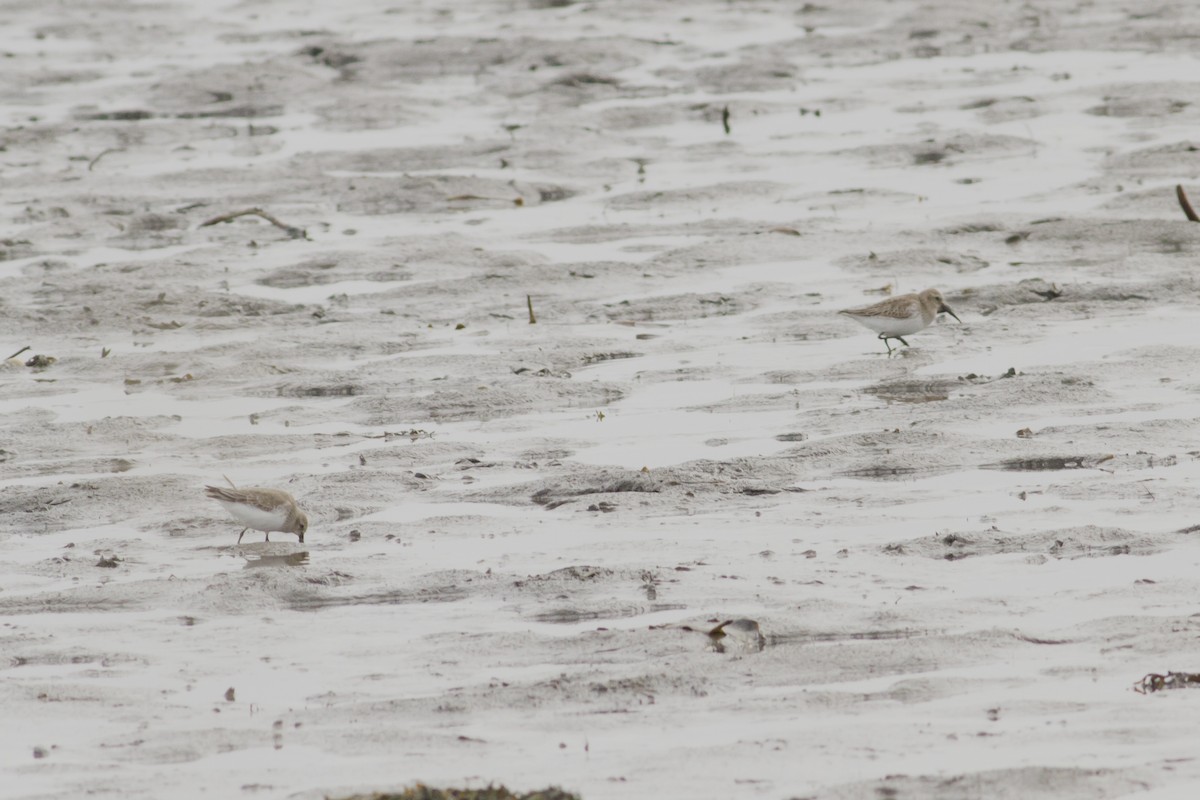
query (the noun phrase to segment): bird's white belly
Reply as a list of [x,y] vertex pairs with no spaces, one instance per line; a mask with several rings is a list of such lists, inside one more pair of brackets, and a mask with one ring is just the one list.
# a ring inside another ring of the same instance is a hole
[[921,331],[927,326],[920,314],[905,318],[901,318],[882,316],[854,316],[855,320],[871,330],[881,333],[903,336]]
[[246,527],[253,529],[267,532],[281,530],[287,515],[281,510],[266,511],[254,506],[222,500],[217,500],[233,518]]

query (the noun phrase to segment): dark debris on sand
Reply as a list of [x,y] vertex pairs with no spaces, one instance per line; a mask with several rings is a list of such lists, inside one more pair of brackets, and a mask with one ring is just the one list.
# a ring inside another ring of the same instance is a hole
[[489,786],[483,789],[437,789],[420,784],[398,793],[377,793],[369,795],[356,795],[342,800],[581,800],[579,795],[569,793],[555,787],[523,794],[515,794],[503,786]]

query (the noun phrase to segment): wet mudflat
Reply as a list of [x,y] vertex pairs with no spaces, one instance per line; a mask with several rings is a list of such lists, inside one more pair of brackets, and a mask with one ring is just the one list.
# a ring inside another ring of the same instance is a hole
[[[300,4],[258,0],[224,5],[7,3],[0,11],[0,357],[26,349],[0,368],[0,672],[2,794],[14,797],[331,797],[430,786],[562,787],[585,797],[1086,798],[1180,791],[1198,779],[1186,690],[1199,667],[1197,454],[1200,226],[1183,217],[1174,186],[1200,197],[1193,20],[1185,6],[845,3],[481,2]],[[289,490],[310,514],[307,540],[246,534],[202,490],[224,478]],[[936,286],[959,315],[913,335],[891,358],[874,335],[836,311]]]

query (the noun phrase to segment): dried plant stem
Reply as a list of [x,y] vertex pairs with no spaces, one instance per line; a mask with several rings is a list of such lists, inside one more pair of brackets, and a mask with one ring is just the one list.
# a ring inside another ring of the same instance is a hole
[[258,216],[288,233],[290,238],[307,238],[307,234],[303,229],[288,225],[262,209],[256,207],[232,212],[215,217],[202,223],[197,227],[205,227],[231,221],[242,216]]
[[1176,185],[1176,193],[1177,199],[1187,219],[1193,222],[1200,222],[1200,218],[1192,207],[1182,185]]
[[110,153],[119,152],[124,152],[124,148],[109,148],[102,151],[89,162],[88,167],[88,171],[92,171],[101,158]]

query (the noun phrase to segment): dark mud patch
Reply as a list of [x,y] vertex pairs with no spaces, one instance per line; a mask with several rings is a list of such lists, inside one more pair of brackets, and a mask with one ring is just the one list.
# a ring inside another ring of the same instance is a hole
[[[531,792],[513,792],[502,785],[490,785],[484,789],[468,788],[437,788],[419,784],[417,786],[399,791],[377,792],[367,795],[358,794],[329,800],[581,800],[580,795],[565,791],[553,786]],[[459,741],[482,741],[459,736]],[[535,2],[549,2],[553,0],[535,0]]]
[[921,629],[889,629],[885,630],[859,631],[805,631],[767,634],[767,645],[822,643],[832,643],[852,641],[882,641],[901,640],[939,635],[944,635],[946,631]]
[[618,575],[617,571],[608,568],[583,565],[565,567],[548,573],[532,575],[523,580],[515,581],[513,585],[520,587],[528,583],[587,582],[591,581],[612,579]]
[[1064,470],[1091,469],[1113,459],[1113,454],[1103,454],[1099,455],[1055,456],[1046,456],[1010,459],[1004,461],[980,465],[980,469],[1004,470],[1002,471],[1042,472]]
[[371,173],[392,173],[471,168],[479,169],[496,167],[502,157],[511,153],[515,146],[511,141],[497,139],[479,142],[472,142],[457,146],[438,146],[376,149],[359,151],[324,151],[303,154],[302,158],[309,165],[315,165],[325,172],[333,171]]
[[435,174],[418,177],[383,178],[366,176],[353,178],[331,178],[323,191],[336,197],[336,210],[343,213],[370,216],[438,211],[443,212],[517,208],[565,199],[573,194],[572,190],[547,184],[527,184],[487,178]]
[[[1049,426],[1036,430],[1036,438],[1049,438],[1053,441],[1066,440],[1076,440],[1080,437],[1102,436],[1114,446],[1114,465],[1122,463],[1130,464],[1137,463],[1137,457],[1141,456],[1141,466],[1155,468],[1175,466],[1191,454],[1190,448],[1184,449],[1185,442],[1180,441],[1180,432],[1195,423],[1189,418],[1167,418],[1128,423],[1112,421]],[[1133,452],[1120,452],[1132,447],[1138,448]],[[1114,373],[1122,368],[1117,364],[1113,364]]]
[[[610,224],[589,224],[563,228],[554,228],[542,231],[533,237],[535,241],[550,241],[562,243],[589,244],[630,241],[635,242],[642,239],[683,236],[699,237],[735,236],[744,238],[755,235],[762,230],[763,225],[738,219],[718,218],[708,218],[698,221],[651,224],[644,223],[614,222]],[[631,267],[627,262],[612,262],[615,266]],[[755,241],[747,238],[743,244],[753,247]],[[639,269],[632,274],[642,274]]]
[[[811,224],[796,222],[783,226],[784,234],[771,232],[780,226],[747,224],[739,221],[732,221],[722,225],[714,225],[703,241],[669,249],[655,255],[651,261],[656,273],[667,270],[674,274],[690,275],[699,267],[733,267],[755,262],[801,260],[809,257],[815,244],[806,236]],[[737,287],[737,295],[758,296],[765,300],[776,301],[782,284],[749,284]]]
[[77,648],[72,648],[67,651],[34,653],[9,657],[9,667],[13,668],[64,665],[86,665],[93,664],[107,669],[114,666],[128,664],[146,664],[145,659],[125,654],[106,654],[82,651]]
[[793,203],[813,212],[824,212],[836,214],[844,210],[909,205],[918,201],[919,195],[913,193],[882,189],[868,188],[849,188],[817,193],[807,193],[789,196],[784,202]]
[[365,42],[353,42],[334,39],[312,42],[298,56],[327,63],[331,60],[347,70],[344,79],[369,87],[412,84],[440,80],[452,75],[475,76],[483,89],[509,96],[535,92],[548,82],[579,74],[606,75],[634,65],[655,49],[652,44],[623,38],[595,37],[562,41],[523,36],[507,38],[476,38],[456,36],[439,36],[412,40],[382,39]]
[[1121,770],[1042,766],[1026,767],[980,771],[950,775],[891,775],[880,780],[848,784],[821,790],[809,796],[814,800],[894,800],[919,797],[925,800],[960,800],[965,797],[979,798],[1016,796],[1030,800],[1103,800],[1144,792],[1159,782],[1156,775],[1148,770],[1131,769]]
[[1152,84],[1118,84],[1104,87],[1100,103],[1084,112],[1096,116],[1126,118],[1153,119],[1183,115],[1194,119],[1200,110],[1197,105],[1200,100],[1195,93],[1178,84],[1168,83]]
[[917,404],[948,400],[953,391],[961,388],[962,384],[957,381],[944,380],[938,381],[898,381],[866,387],[862,391],[887,403]]
[[818,477],[821,473],[880,480],[911,478],[930,475],[961,468],[967,453],[960,451],[957,445],[964,444],[958,437],[925,431],[897,429],[874,433],[863,433],[800,443],[780,456],[807,476]]
[[[65,461],[71,456],[97,451],[125,452],[179,441],[177,437],[167,431],[181,422],[179,417],[163,415],[142,417],[108,417],[83,423],[63,423],[50,421],[54,415],[30,409],[23,412],[13,412],[6,421],[9,425],[4,431],[0,442],[4,449],[0,459],[8,467],[22,465],[33,470],[46,461],[45,441],[55,441],[55,455]],[[92,456],[98,466],[109,460],[109,468],[95,471],[115,471],[125,459],[117,456],[103,457]]]
[[664,490],[662,483],[658,478],[644,473],[628,471],[604,474],[556,481],[534,491],[530,496],[531,501],[549,510],[557,508],[579,498],[600,495],[619,495],[625,493],[658,493]]
[[566,408],[601,408],[620,399],[625,391],[616,385],[599,382],[580,383],[570,379],[547,376],[516,385],[484,385],[476,383],[470,387],[440,389],[422,397],[405,396],[394,399],[373,394],[355,399],[341,411],[345,420],[373,426],[391,426],[467,420],[487,420]]
[[1027,278],[1015,283],[995,284],[969,287],[961,291],[960,296],[975,307],[985,316],[993,314],[1002,306],[1038,305],[1059,300],[1068,292],[1060,284],[1039,278]]
[[765,299],[742,293],[727,293],[691,294],[627,299],[604,306],[599,313],[613,321],[654,322],[689,320],[741,314],[753,309]]
[[1089,558],[1124,555],[1150,555],[1164,550],[1168,546],[1165,538],[1136,533],[1122,529],[1093,526],[1085,526],[1026,534],[1007,533],[994,529],[985,531],[941,534],[886,545],[882,552],[892,555],[916,555],[953,561],[971,557],[982,557],[1017,553],[1038,554],[1057,559]]
[[[1166,178],[1177,180],[1184,175],[1194,175],[1200,164],[1200,141],[1185,140],[1162,145],[1157,145],[1124,153],[1110,157],[1105,164],[1107,172],[1129,177],[1158,178]],[[1164,187],[1163,191],[1164,199],[1170,198],[1170,190]],[[1166,207],[1172,206],[1167,199]]]
[[627,211],[648,211],[669,207],[675,209],[690,206],[719,207],[722,203],[743,202],[749,198],[782,198],[789,188],[783,184],[763,181],[714,184],[710,186],[696,187],[686,189],[631,192],[614,197],[608,202],[611,209]]
[[671,603],[656,603],[647,605],[610,605],[599,608],[576,608],[564,607],[535,613],[529,616],[531,620],[542,623],[555,624],[573,624],[595,620],[630,618],[665,611],[680,610],[686,608],[685,604]]
[[362,280],[380,282],[404,281],[412,279],[412,272],[386,255],[356,253],[348,254],[331,253],[317,258],[309,259],[293,266],[281,268],[256,281],[260,285],[284,289],[327,284],[350,280]]
[[989,267],[989,262],[981,257],[968,253],[926,248],[911,248],[902,250],[886,251],[872,251],[844,256],[837,260],[838,265],[846,269],[867,270],[890,276],[897,270],[909,270],[915,265],[941,264],[960,273],[973,273]]
[[87,527],[122,522],[136,525],[140,519],[157,520],[163,508],[191,497],[200,498],[200,483],[191,477],[175,475],[126,475],[111,476],[95,475],[75,481],[43,486],[22,486],[7,488],[0,496],[0,518],[5,526],[35,534],[77,527]]
[[611,352],[598,352],[583,354],[580,358],[583,366],[589,366],[600,363],[616,360],[621,360],[642,357],[641,353],[622,351],[615,351]]
[[318,385],[310,384],[283,384],[274,388],[274,396],[288,398],[305,398],[350,397],[359,396],[370,393],[363,385],[351,382],[334,381]]
[[332,82],[330,75],[323,76],[288,58],[256,62],[252,81],[247,79],[246,67],[241,64],[225,64],[164,76],[155,81],[148,98],[153,109],[159,113],[199,119],[209,117],[254,117],[277,116],[290,106],[300,105],[305,99],[323,94]]
[[[361,460],[357,454],[345,456],[348,469],[327,474],[319,482],[308,479],[295,481],[289,489],[310,516],[310,529],[319,521],[323,524],[340,523],[377,512],[396,498],[409,496],[428,489],[434,481],[420,478],[411,470],[402,471],[373,464],[373,454],[369,450]],[[448,464],[444,461],[424,461],[421,467],[432,473]]]
[[675,101],[656,104],[626,105],[605,109],[597,115],[606,130],[631,130],[689,122],[701,125],[720,126],[726,108],[730,109],[731,119],[775,113],[793,112],[793,106],[760,102],[699,103],[683,103]]
[[468,592],[461,587],[452,584],[444,586],[423,588],[416,590],[391,590],[345,593],[339,594],[314,591],[308,592],[295,591],[283,600],[287,608],[299,611],[320,611],[324,609],[363,605],[403,605],[429,603],[454,602],[468,597]]
[[842,477],[882,481],[909,481],[949,473],[955,470],[950,467],[922,467],[890,466],[883,465],[879,466],[869,466],[837,471],[836,475]]
[[[90,585],[84,585],[61,591],[49,591],[19,596],[0,597],[0,614],[15,615],[115,613],[150,610],[152,602],[147,599],[150,593],[154,593],[157,601],[163,598],[169,598],[168,602],[186,602],[187,591],[183,589],[180,582],[173,586],[166,581],[146,582],[140,582],[138,592],[115,595],[108,586],[94,584],[96,568],[90,554],[78,564],[81,577],[85,571],[92,580]],[[65,570],[44,569],[47,577],[62,575]]]
[[861,146],[840,152],[839,155],[862,158],[877,167],[934,166],[977,159],[991,159],[1016,156],[1033,152],[1038,144],[1032,140],[1013,136],[963,133],[946,138],[899,144]]
[[979,118],[989,125],[1000,124],[1013,121],[1033,119],[1046,113],[1047,105],[1037,98],[1026,96],[1011,96],[1007,97],[987,97],[959,106],[963,110],[975,110]]
[[[522,614],[535,621],[551,624],[570,624],[602,619],[620,619],[680,609],[683,605],[658,601],[660,587],[679,582],[675,578],[662,576],[650,569],[610,569],[583,565],[569,567],[512,581],[512,586],[524,598],[537,602],[538,609],[526,608],[523,599],[518,607]],[[637,595],[638,602],[620,602],[614,595],[624,596]]]
[[[84,476],[98,474],[127,472],[136,466],[135,462],[120,458],[108,458],[53,461],[38,461],[34,463],[6,463],[10,477],[20,476],[29,477],[42,475],[69,474]],[[18,455],[0,451],[0,462],[14,461]]]
[[552,698],[557,702],[564,701],[589,704],[600,702],[622,706],[646,704],[659,695],[703,697],[707,695],[708,679],[702,675],[686,675],[666,673],[656,673],[615,677],[598,673],[586,673],[577,675],[566,675],[533,684],[530,688],[537,694]]
[[756,52],[735,62],[718,66],[708,66],[690,70],[668,68],[657,71],[657,76],[675,81],[683,81],[719,94],[793,89],[803,78],[799,70],[792,66],[785,60],[777,60],[769,53]]

